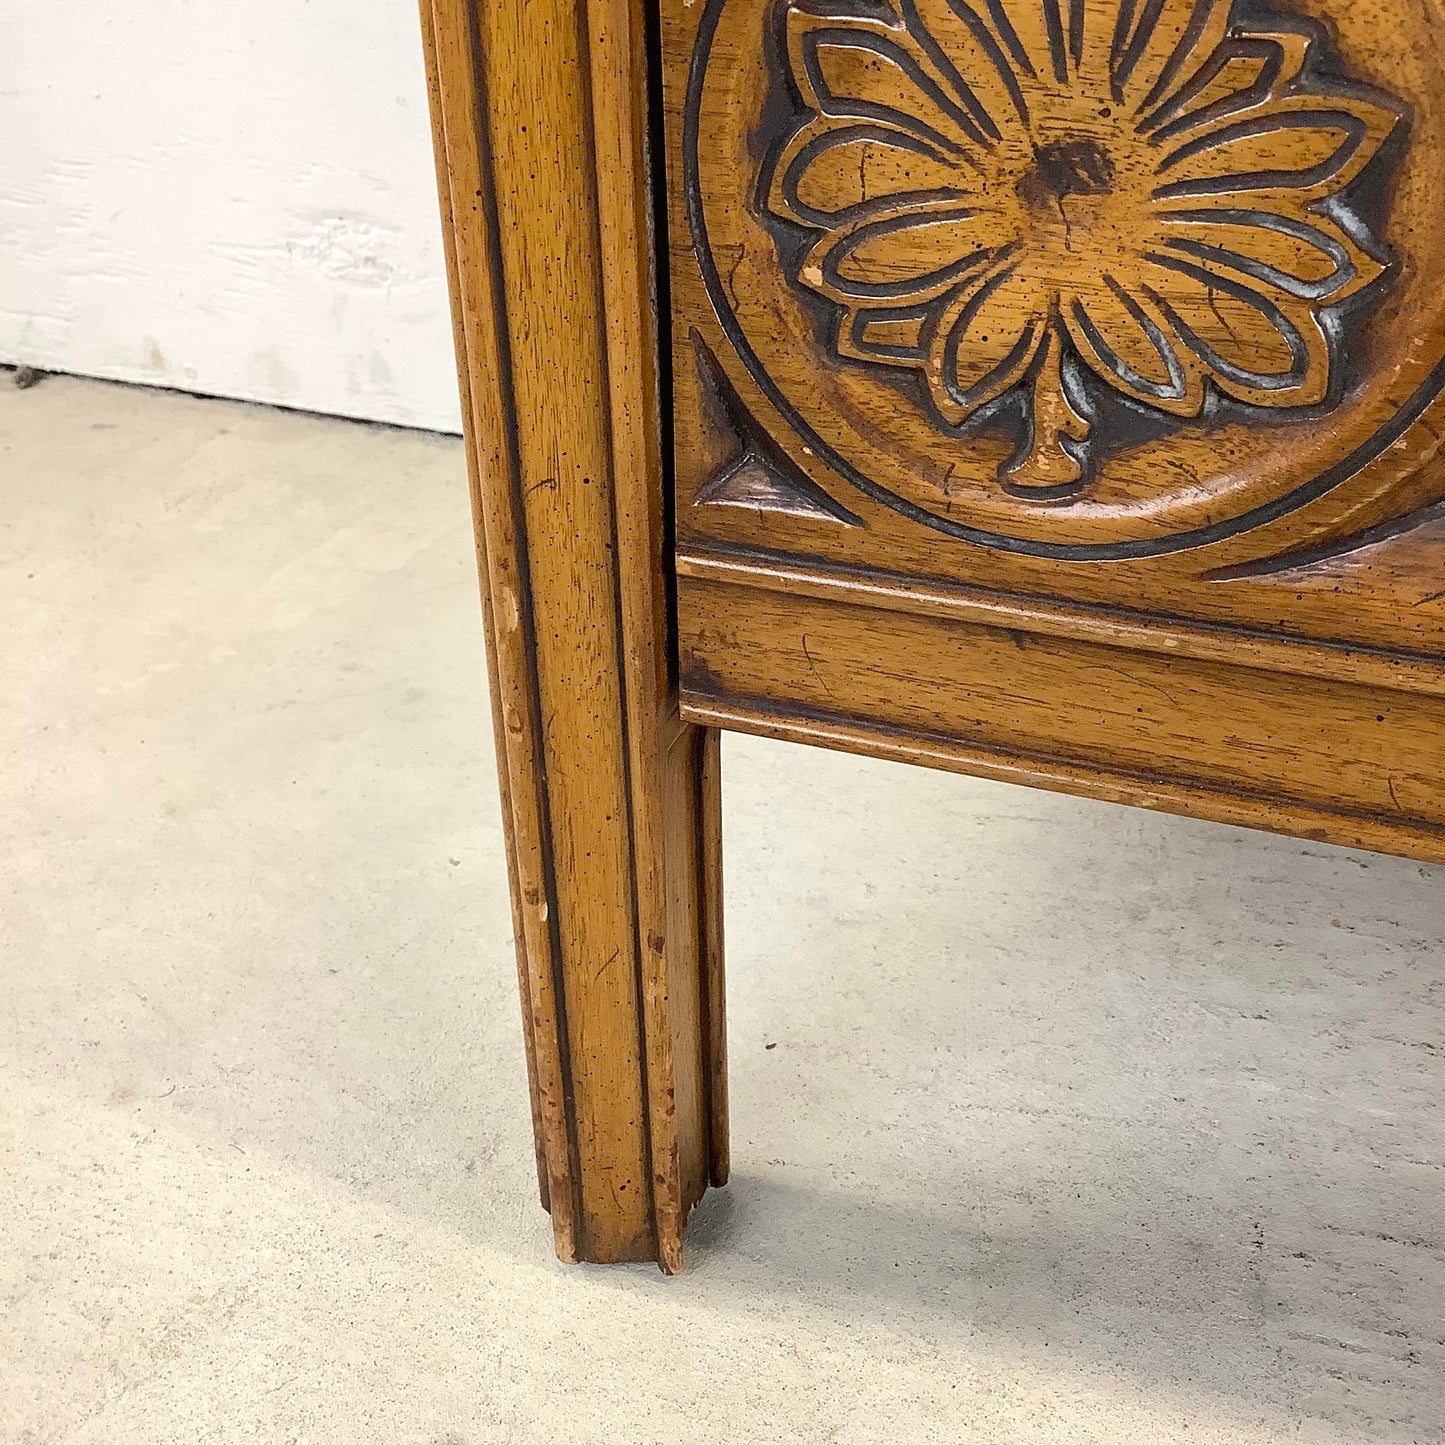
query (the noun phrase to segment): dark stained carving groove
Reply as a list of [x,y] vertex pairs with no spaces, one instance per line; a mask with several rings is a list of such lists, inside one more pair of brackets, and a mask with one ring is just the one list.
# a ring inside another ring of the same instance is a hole
[[697,495],[697,505],[733,506],[759,512],[777,512],[823,520],[836,524],[849,524],[834,506],[824,504],[780,476],[762,458],[751,452],[747,452],[707,482]]
[[1359,532],[1311,547],[1270,557],[1235,567],[1219,569],[1206,575],[1211,581],[1228,581],[1264,578],[1336,560],[1407,534],[1445,518],[1445,501],[1431,504]]
[[752,419],[699,333],[693,331],[690,335],[700,388],[718,431],[725,432],[734,445],[733,456],[699,489],[695,504],[739,507],[758,512],[775,512],[851,526],[861,525],[860,520],[800,472]]

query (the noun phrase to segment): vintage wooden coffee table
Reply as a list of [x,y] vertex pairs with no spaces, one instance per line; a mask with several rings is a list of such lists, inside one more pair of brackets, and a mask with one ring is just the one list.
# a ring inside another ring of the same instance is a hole
[[563,1259],[679,1264],[687,1212],[727,1171],[717,729],[732,728],[1445,862],[1445,0],[422,0],[477,519],[540,1179]]

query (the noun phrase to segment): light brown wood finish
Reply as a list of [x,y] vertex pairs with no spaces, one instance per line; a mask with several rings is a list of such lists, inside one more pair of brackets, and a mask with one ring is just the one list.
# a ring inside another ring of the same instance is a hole
[[[465,447],[475,529],[479,577],[486,579],[486,559],[482,521],[482,479],[477,422],[471,409],[472,399],[468,373],[468,348],[462,308],[455,235],[456,228],[444,144],[435,147],[438,190],[461,403],[465,416]],[[509,866],[509,889],[523,1023],[524,1045],[540,1196],[543,1207],[549,1207],[549,1185],[537,1071],[534,1022],[526,963],[523,901],[518,870]],[[481,599],[495,752],[499,762],[499,786],[505,847],[510,861],[516,850],[501,691],[497,660],[496,633],[489,588],[483,585]],[[422,33],[429,100],[434,116],[441,117],[440,77],[437,66],[436,33],[424,6]]]
[[1046,613],[935,592],[910,608],[844,578],[812,576],[805,583],[760,569],[685,560],[683,634],[687,714],[701,723],[839,748],[1445,863],[1445,690],[1437,673],[1426,696],[1407,690],[1414,679],[1348,656],[1284,656],[1244,639],[1155,636],[1142,645],[1108,621],[1063,632]]
[[680,1268],[682,1228],[692,1204],[726,1171],[716,750],[705,731],[681,724],[668,660],[662,480],[647,176],[644,10],[631,0],[424,0],[445,216],[449,229],[501,745],[500,753],[544,1189],[561,1258],[603,1262],[655,1258],[667,1272]]
[[[923,578],[1445,656],[1445,545],[1435,521],[1445,496],[1445,266],[1437,239],[1445,232],[1445,5],[1439,0],[1294,0],[1246,5],[1220,0],[888,0],[862,7],[817,0],[664,0],[680,546],[820,561],[904,583]],[[1340,590],[1330,561],[1374,547],[1372,585]],[[1031,486],[1016,468],[1080,472]]]
[[564,1258],[656,1258],[675,1270],[687,1209],[727,1172],[717,727],[729,727],[1445,862],[1445,0],[424,0],[478,512],[543,1188]]
[[1445,231],[1445,4],[1440,0],[766,0],[662,0],[668,136],[683,714],[696,720],[1424,857],[1445,856],[1445,263],[1437,240]]

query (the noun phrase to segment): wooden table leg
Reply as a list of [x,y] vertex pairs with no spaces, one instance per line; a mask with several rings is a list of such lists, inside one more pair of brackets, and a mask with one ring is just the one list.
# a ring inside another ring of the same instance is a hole
[[648,169],[645,10],[635,0],[422,0],[481,559],[540,1171],[561,1258],[602,1262],[655,1258],[669,1273],[681,1267],[681,1233],[691,1206],[727,1170],[717,736],[679,722],[671,650]]

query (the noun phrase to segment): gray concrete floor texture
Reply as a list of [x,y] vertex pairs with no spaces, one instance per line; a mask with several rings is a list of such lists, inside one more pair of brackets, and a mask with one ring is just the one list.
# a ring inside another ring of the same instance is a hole
[[463,460],[457,440],[53,377],[0,400],[0,1440],[10,1445],[185,1445],[239,1441],[398,1445],[841,1442],[845,1445],[1420,1445],[1445,1439],[1445,872],[1409,862],[740,737],[723,744],[735,1179],[696,1214],[687,1274],[559,1266],[536,1197]]

